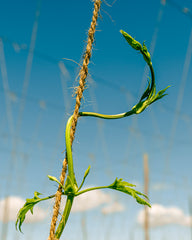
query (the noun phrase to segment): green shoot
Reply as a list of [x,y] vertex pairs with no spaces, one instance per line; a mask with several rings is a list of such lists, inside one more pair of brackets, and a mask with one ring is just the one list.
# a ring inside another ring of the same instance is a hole
[[[71,145],[70,136],[71,125],[73,118],[73,114],[69,119],[66,126],[65,137],[66,147],[66,151],[68,163],[68,175],[63,186],[58,179],[52,176],[48,176],[49,180],[53,181],[60,185],[63,190],[62,194],[67,196],[67,199],[65,207],[55,235],[56,238],[59,239],[64,229],[70,213],[72,206],[74,198],[79,195],[87,192],[99,189],[110,189],[119,191],[129,195],[133,197],[139,204],[146,205],[150,207],[147,196],[140,192],[134,189],[136,186],[121,179],[116,179],[112,184],[105,186],[101,186],[89,188],[81,190],[83,185],[90,171],[90,165],[86,170],[82,181],[79,187],[78,186],[75,177],[73,166],[73,161]],[[87,116],[108,119],[117,119],[126,117],[134,114],[138,114],[144,111],[148,106],[167,95],[165,92],[169,86],[162,90],[157,93],[156,92],[155,76],[153,67],[152,65],[150,53],[149,53],[145,44],[141,44],[125,32],[121,30],[120,31],[126,40],[132,48],[141,53],[145,61],[149,67],[151,74],[151,78],[148,83],[147,87],[141,97],[138,103],[129,111],[124,113],[113,115],[108,115],[90,112],[80,112],[78,117],[83,117]],[[33,199],[26,199],[26,202],[23,207],[19,211],[16,223],[16,228],[18,227],[20,231],[26,215],[29,210],[33,214],[33,209],[36,204],[41,201],[49,199],[54,197],[56,195],[52,195],[44,198],[39,197],[40,193],[36,192],[35,191]]]

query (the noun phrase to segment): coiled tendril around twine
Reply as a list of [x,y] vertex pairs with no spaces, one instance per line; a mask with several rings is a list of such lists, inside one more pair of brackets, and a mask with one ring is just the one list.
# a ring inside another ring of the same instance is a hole
[[[101,3],[101,0],[95,0],[94,4],[94,8],[92,20],[90,28],[88,32],[88,37],[86,49],[84,56],[83,64],[80,70],[79,77],[80,75],[79,85],[76,92],[76,102],[75,109],[73,115],[73,120],[70,135],[71,140],[71,144],[72,144],[75,136],[76,127],[79,114],[80,105],[83,93],[85,86],[85,80],[87,76],[88,72],[88,66],[91,55],[92,46],[94,39],[94,37],[96,26],[98,16]],[[59,185],[55,198],[55,203],[53,209],[53,214],[51,222],[50,231],[48,240],[56,240],[55,235],[55,230],[59,212],[61,200],[62,193],[62,189]],[[62,166],[62,171],[60,177],[60,182],[63,186],[64,182],[67,169],[67,160],[66,155]]]

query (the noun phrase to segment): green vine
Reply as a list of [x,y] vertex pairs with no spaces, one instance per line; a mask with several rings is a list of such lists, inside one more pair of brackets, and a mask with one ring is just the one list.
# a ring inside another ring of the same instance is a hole
[[[95,190],[100,189],[110,189],[119,191],[127,194],[133,197],[140,204],[146,205],[150,207],[150,204],[144,199],[148,200],[147,196],[133,188],[137,186],[117,178],[111,185],[103,186],[93,187],[82,190],[81,189],[90,171],[90,165],[85,172],[83,179],[79,187],[76,181],[73,166],[73,161],[71,145],[70,134],[71,126],[73,118],[73,114],[68,120],[66,127],[65,135],[66,147],[66,151],[68,163],[68,175],[64,185],[61,184],[57,178],[48,175],[48,178],[61,186],[63,190],[62,194],[67,196],[67,199],[64,210],[55,235],[56,238],[59,239],[63,231],[68,219],[72,207],[73,201],[75,197],[86,192]],[[126,117],[134,114],[138,114],[145,110],[149,105],[165,96],[165,92],[168,87],[156,93],[155,77],[150,55],[145,44],[142,45],[128,34],[121,30],[122,34],[131,47],[141,53],[145,61],[148,65],[150,69],[151,74],[151,78],[146,89],[142,95],[138,103],[129,111],[124,113],[113,115],[108,115],[91,112],[80,112],[78,117],[83,117],[87,116],[108,119],[117,119]],[[33,199],[26,199],[26,203],[24,205],[20,210],[17,217],[16,223],[16,227],[21,231],[21,227],[25,219],[26,214],[29,210],[33,214],[33,209],[36,204],[41,201],[47,200],[56,196],[52,195],[44,198],[39,197],[40,193],[36,192],[35,191]]]

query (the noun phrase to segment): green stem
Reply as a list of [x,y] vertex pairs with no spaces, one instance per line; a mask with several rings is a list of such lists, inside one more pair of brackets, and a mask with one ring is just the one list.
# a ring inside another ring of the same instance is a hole
[[70,132],[73,118],[73,114],[68,120],[66,127],[65,136],[66,146],[66,150],[68,166],[68,174],[71,180],[72,184],[74,184],[75,180],[74,172],[73,167],[73,162],[71,146]]
[[65,227],[71,210],[74,198],[74,197],[89,191],[100,189],[108,188],[110,186],[102,186],[98,187],[94,187],[83,190],[74,195],[68,195],[64,211],[62,217],[62,219],[61,219],[56,232],[55,235],[56,239],[60,239],[60,237]]
[[82,191],[76,193],[75,196],[79,196],[81,194],[85,193],[89,191],[101,189],[105,189],[110,187],[108,186],[97,186],[99,187],[94,187],[82,190]]
[[61,219],[55,234],[55,237],[58,239],[60,239],[60,237],[64,229],[70,213],[72,206],[74,198],[74,196],[72,195],[68,195],[64,211]]
[[[73,167],[73,162],[71,145],[70,132],[73,118],[73,114],[68,120],[66,127],[65,136],[66,146],[66,150],[68,166],[68,174],[70,178],[73,189],[74,188],[76,187],[75,184],[75,177]],[[55,235],[57,239],[59,239],[64,229],[68,219],[72,206],[74,198],[74,193],[67,196],[67,200],[65,206],[62,217],[60,221],[57,229]]]
[[41,201],[46,200],[56,197],[55,196],[55,194],[49,196],[41,199],[43,200]]
[[152,90],[155,86],[155,75],[154,70],[151,62],[149,66],[149,63],[148,65],[150,69],[152,81],[151,83],[151,87],[150,91],[152,91]]
[[102,114],[91,112],[81,112],[80,111],[79,116],[87,116],[100,118],[107,119],[118,119],[129,116],[135,113],[135,111],[134,110],[130,110],[130,111],[123,113],[114,115],[110,115]]

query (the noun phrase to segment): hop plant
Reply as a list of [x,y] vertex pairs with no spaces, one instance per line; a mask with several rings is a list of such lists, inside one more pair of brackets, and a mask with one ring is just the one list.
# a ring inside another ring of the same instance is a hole
[[[67,199],[64,211],[55,234],[56,238],[59,239],[62,233],[68,219],[70,213],[74,198],[79,195],[89,191],[100,189],[106,189],[106,188],[119,191],[131,196],[140,204],[146,205],[150,207],[147,196],[144,194],[134,189],[135,185],[127,182],[120,178],[116,178],[112,184],[105,186],[101,186],[89,188],[82,190],[81,189],[90,171],[90,165],[86,170],[82,181],[79,188],[74,174],[72,152],[71,146],[70,133],[73,118],[73,114],[69,119],[66,126],[65,136],[66,148],[66,152],[68,163],[68,175],[64,185],[61,184],[59,180],[55,177],[48,175],[49,180],[54,181],[62,187],[62,194],[67,196]],[[147,87],[141,97],[139,101],[131,110],[124,113],[112,115],[107,115],[98,113],[88,112],[80,112],[78,117],[83,117],[87,116],[108,119],[117,119],[126,117],[135,114],[139,114],[145,110],[148,106],[167,95],[165,92],[169,86],[162,90],[157,93],[156,92],[155,76],[153,68],[150,54],[147,49],[145,43],[141,44],[137,41],[131,36],[122,30],[121,31],[120,31],[131,47],[142,54],[145,61],[150,69],[151,75],[151,79],[149,79]],[[16,226],[21,232],[21,227],[27,213],[29,211],[33,214],[33,209],[36,204],[42,201],[55,197],[55,195],[53,195],[43,198],[38,197],[41,195],[39,192],[35,192],[34,197],[30,199],[26,199],[26,203],[24,205],[20,210],[17,217]]]

